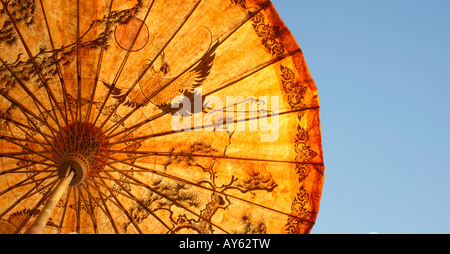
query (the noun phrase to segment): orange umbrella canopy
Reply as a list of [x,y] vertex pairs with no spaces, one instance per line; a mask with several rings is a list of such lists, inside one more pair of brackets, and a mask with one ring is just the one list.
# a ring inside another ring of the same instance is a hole
[[75,176],[51,215],[44,232],[51,233],[310,233],[318,213],[324,176],[318,94],[300,48],[268,0],[153,0],[0,0],[0,233],[24,233],[39,213],[62,175],[61,168],[68,159],[78,161],[83,170],[75,172]]

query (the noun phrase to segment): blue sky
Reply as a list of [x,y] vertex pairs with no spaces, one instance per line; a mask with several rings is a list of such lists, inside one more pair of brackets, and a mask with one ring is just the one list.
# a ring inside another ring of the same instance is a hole
[[352,234],[365,234],[372,232],[393,234],[440,233],[450,233],[450,80],[450,1],[446,0],[380,0],[376,1],[360,0],[272,0],[273,4],[302,49],[311,73],[318,87],[321,106],[321,122],[325,167],[325,180],[320,209],[316,224],[311,233]]

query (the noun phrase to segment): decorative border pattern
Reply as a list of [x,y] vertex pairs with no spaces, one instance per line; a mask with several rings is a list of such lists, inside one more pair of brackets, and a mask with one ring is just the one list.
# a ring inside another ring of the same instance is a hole
[[295,75],[293,71],[289,68],[285,67],[281,65],[281,80],[284,91],[288,94],[288,102],[289,106],[293,109],[304,108],[305,106],[303,102],[304,97],[308,89],[308,87],[299,83],[295,81]]
[[278,38],[277,33],[278,27],[272,26],[267,22],[265,16],[261,13],[257,13],[252,19],[254,29],[257,35],[262,38],[262,42],[263,44],[273,56],[280,57],[284,55],[285,51],[284,47]]
[[[309,212],[307,208],[310,198],[309,194],[302,185],[303,180],[307,178],[312,169],[313,165],[296,163],[296,173],[298,177],[298,181],[301,185],[291,205],[291,212],[292,216],[289,216],[286,226],[286,232],[295,234],[302,232],[302,225],[310,224],[309,221],[313,219],[313,215]],[[258,13],[252,19],[254,29],[257,35],[262,38],[262,43],[273,56],[279,57],[283,56],[286,51],[280,39],[277,35],[278,27],[270,25],[267,21],[263,13]],[[287,94],[287,100],[291,109],[299,109],[307,107],[303,102],[309,86],[304,85],[296,80],[294,72],[289,68],[281,65],[281,81],[284,92]],[[300,125],[303,115],[301,112],[298,116],[297,134],[295,138],[294,149],[297,154],[295,160],[308,163],[319,154],[310,148],[309,141],[309,133]],[[247,10],[247,5],[245,0],[230,0],[233,4],[238,5]]]
[[247,8],[246,4],[246,0],[231,0],[232,3],[238,5],[239,5],[243,8],[245,9]]
[[[272,26],[268,21],[267,23],[266,18],[262,12],[258,13],[251,19],[253,23],[252,24],[255,31],[258,36],[262,38],[262,43],[270,53],[274,56],[279,57],[283,56],[286,51],[278,35],[278,26]],[[247,5],[246,0],[231,0],[231,4],[238,5],[243,9],[247,9]],[[252,14],[251,11],[248,11],[249,14]]]
[[[299,190],[296,195],[291,205],[291,212],[292,216],[289,216],[286,226],[286,231],[289,233],[296,234],[301,232],[302,225],[309,224],[309,222],[313,217],[311,213],[306,209],[310,199],[310,196],[302,185]],[[289,106],[294,109],[304,108],[303,100],[308,88],[308,87],[296,81],[294,72],[289,68],[282,65],[280,66],[281,72],[281,80],[284,91],[287,93]],[[297,117],[298,120],[297,131],[294,144],[294,149],[297,155],[296,156],[295,161],[310,162],[319,154],[310,148],[309,141],[309,133],[300,125],[303,115],[301,112]],[[312,165],[308,165],[297,163],[296,166],[296,171],[298,178],[298,182],[302,184],[303,180],[307,178],[311,170]]]

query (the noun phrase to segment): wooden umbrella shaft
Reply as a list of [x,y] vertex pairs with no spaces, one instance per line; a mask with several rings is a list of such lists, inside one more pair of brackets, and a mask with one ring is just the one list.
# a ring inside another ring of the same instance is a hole
[[66,191],[73,178],[75,173],[69,166],[67,170],[68,174],[64,177],[60,179],[56,187],[52,192],[49,198],[42,211],[41,211],[31,227],[26,231],[26,234],[43,234],[43,231],[54,209],[61,198],[62,194]]

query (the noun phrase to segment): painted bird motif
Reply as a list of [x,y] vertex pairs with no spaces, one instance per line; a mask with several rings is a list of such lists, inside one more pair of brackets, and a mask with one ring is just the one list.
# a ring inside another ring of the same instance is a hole
[[[153,66],[144,65],[141,69],[149,69],[148,73],[144,74],[139,83],[139,87],[137,86],[127,94],[127,89],[123,89],[111,86],[105,82],[102,83],[111,90],[112,97],[122,104],[132,108],[146,106],[149,102],[155,105],[161,110],[168,113],[172,110],[171,105],[172,101],[178,96],[184,96],[193,102],[194,97],[194,90],[203,84],[210,73],[215,57],[215,53],[218,43],[216,43],[207,51],[193,69],[184,73],[176,78],[167,78],[163,77],[169,72],[169,66],[165,60],[163,53],[161,60],[162,62],[159,70],[155,70]],[[139,77],[142,73],[142,70],[140,70]]]

